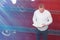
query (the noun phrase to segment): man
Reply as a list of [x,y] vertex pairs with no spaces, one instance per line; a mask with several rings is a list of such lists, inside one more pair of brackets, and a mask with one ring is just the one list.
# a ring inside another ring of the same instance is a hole
[[47,10],[45,9],[43,4],[41,4],[39,5],[39,9],[38,9],[34,12],[33,19],[33,26],[36,27],[37,31],[36,36],[36,40],[40,40],[40,35],[42,35],[43,40],[47,40],[48,38],[48,24],[49,26],[52,22],[52,18],[51,13]]

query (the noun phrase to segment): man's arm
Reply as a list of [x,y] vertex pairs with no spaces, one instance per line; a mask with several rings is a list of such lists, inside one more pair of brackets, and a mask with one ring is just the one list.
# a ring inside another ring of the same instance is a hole
[[36,27],[37,27],[37,23],[36,14],[34,11],[33,19],[32,17],[33,23],[32,25]]
[[49,12],[48,18],[48,22],[45,23],[46,25],[50,25],[53,21],[51,14]]

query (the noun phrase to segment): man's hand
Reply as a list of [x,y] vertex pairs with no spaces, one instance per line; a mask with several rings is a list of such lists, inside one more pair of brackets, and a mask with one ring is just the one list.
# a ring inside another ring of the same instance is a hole
[[42,24],[42,27],[44,27],[48,25]]

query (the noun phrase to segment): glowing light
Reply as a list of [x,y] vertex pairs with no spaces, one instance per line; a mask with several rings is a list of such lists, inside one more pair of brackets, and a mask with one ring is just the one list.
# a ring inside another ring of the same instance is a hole
[[36,0],[32,0],[30,1],[34,1]]
[[[2,33],[4,36],[10,36],[10,33],[8,33],[8,30],[5,30],[5,32],[3,30]],[[5,33],[6,32],[6,33]],[[7,33],[8,33],[8,34]]]
[[9,36],[17,32],[15,30],[11,32],[7,31],[9,30],[5,30],[1,32],[3,34],[1,35],[8,36]]
[[16,1],[18,0],[12,0],[10,1],[14,4],[16,4]]

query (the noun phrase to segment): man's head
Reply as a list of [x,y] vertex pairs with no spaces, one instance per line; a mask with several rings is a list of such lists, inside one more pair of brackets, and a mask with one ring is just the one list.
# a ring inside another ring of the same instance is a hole
[[39,10],[42,14],[43,13],[45,9],[43,4],[40,4],[39,6]]

